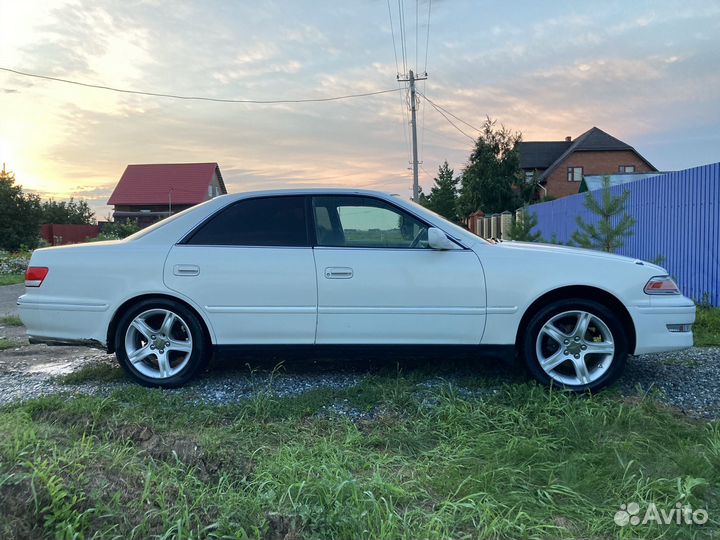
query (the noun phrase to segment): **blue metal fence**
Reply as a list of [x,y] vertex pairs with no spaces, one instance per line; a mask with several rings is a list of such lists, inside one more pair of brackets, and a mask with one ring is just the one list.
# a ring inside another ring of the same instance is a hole
[[[619,195],[626,189],[630,193],[625,210],[637,220],[633,236],[627,239],[618,254],[651,261],[663,256],[662,264],[677,281],[685,294],[697,301],[709,302],[715,306],[720,306],[720,162],[686,170],[673,172],[611,188],[612,195]],[[567,243],[577,227],[575,217],[580,216],[588,223],[598,223],[598,217],[587,210],[583,204],[586,192],[554,201],[530,206],[529,210],[538,217],[538,230],[547,241],[555,236],[559,242]],[[592,196],[600,197],[600,192],[595,191]]]

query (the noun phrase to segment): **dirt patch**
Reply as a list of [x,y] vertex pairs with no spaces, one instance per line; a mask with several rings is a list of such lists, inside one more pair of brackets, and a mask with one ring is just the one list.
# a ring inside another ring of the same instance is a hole
[[285,514],[274,512],[270,512],[265,515],[268,523],[268,528],[266,533],[263,537],[264,540],[301,540],[300,531],[302,530],[300,517],[296,515]]
[[150,427],[138,425],[122,426],[116,433],[119,439],[130,441],[137,447],[156,459],[172,462],[178,461],[186,466],[197,468],[198,476],[202,479],[208,476],[206,464],[206,454],[199,444],[193,438],[178,434],[157,434]]
[[12,478],[12,474],[0,484],[0,538],[7,540],[29,540],[42,537],[44,533],[41,521],[35,512],[31,480],[22,473],[16,473],[18,478]]

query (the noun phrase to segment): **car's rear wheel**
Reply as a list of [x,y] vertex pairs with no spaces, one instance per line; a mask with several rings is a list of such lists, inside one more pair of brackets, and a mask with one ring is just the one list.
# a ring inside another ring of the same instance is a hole
[[531,319],[523,337],[521,353],[529,371],[540,382],[547,385],[554,385],[577,391],[596,391],[610,384],[622,373],[628,354],[628,343],[627,332],[618,316],[600,302],[583,299],[571,299],[553,302],[538,311]]
[[115,338],[116,355],[122,367],[136,380],[145,386],[158,387],[175,387],[183,385],[191,379],[206,362],[208,347],[202,325],[195,314],[181,303],[164,299],[150,300],[140,302],[124,313],[119,321]]

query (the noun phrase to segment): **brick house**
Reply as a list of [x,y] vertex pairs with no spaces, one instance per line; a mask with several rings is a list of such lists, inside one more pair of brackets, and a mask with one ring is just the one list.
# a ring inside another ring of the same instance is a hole
[[176,164],[150,164],[128,165],[108,201],[108,205],[114,205],[113,219],[119,221],[136,220],[142,228],[168,216],[227,192],[219,167],[217,163],[178,163]]
[[594,126],[574,140],[568,137],[563,141],[539,141],[521,142],[519,147],[520,165],[529,180],[537,173],[541,187],[539,195],[541,197],[549,196],[559,198],[578,193],[584,175],[607,175],[621,173],[645,173],[658,171],[653,165],[631,146]]

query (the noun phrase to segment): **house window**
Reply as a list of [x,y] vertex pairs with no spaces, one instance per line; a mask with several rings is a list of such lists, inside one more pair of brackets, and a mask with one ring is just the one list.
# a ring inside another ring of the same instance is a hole
[[573,182],[578,182],[582,181],[583,175],[583,167],[567,167],[567,180]]
[[635,166],[633,165],[620,165],[617,170],[621,173],[634,173],[635,171]]
[[535,175],[535,172],[533,171],[526,171],[525,174],[525,179],[526,183],[532,183]]

